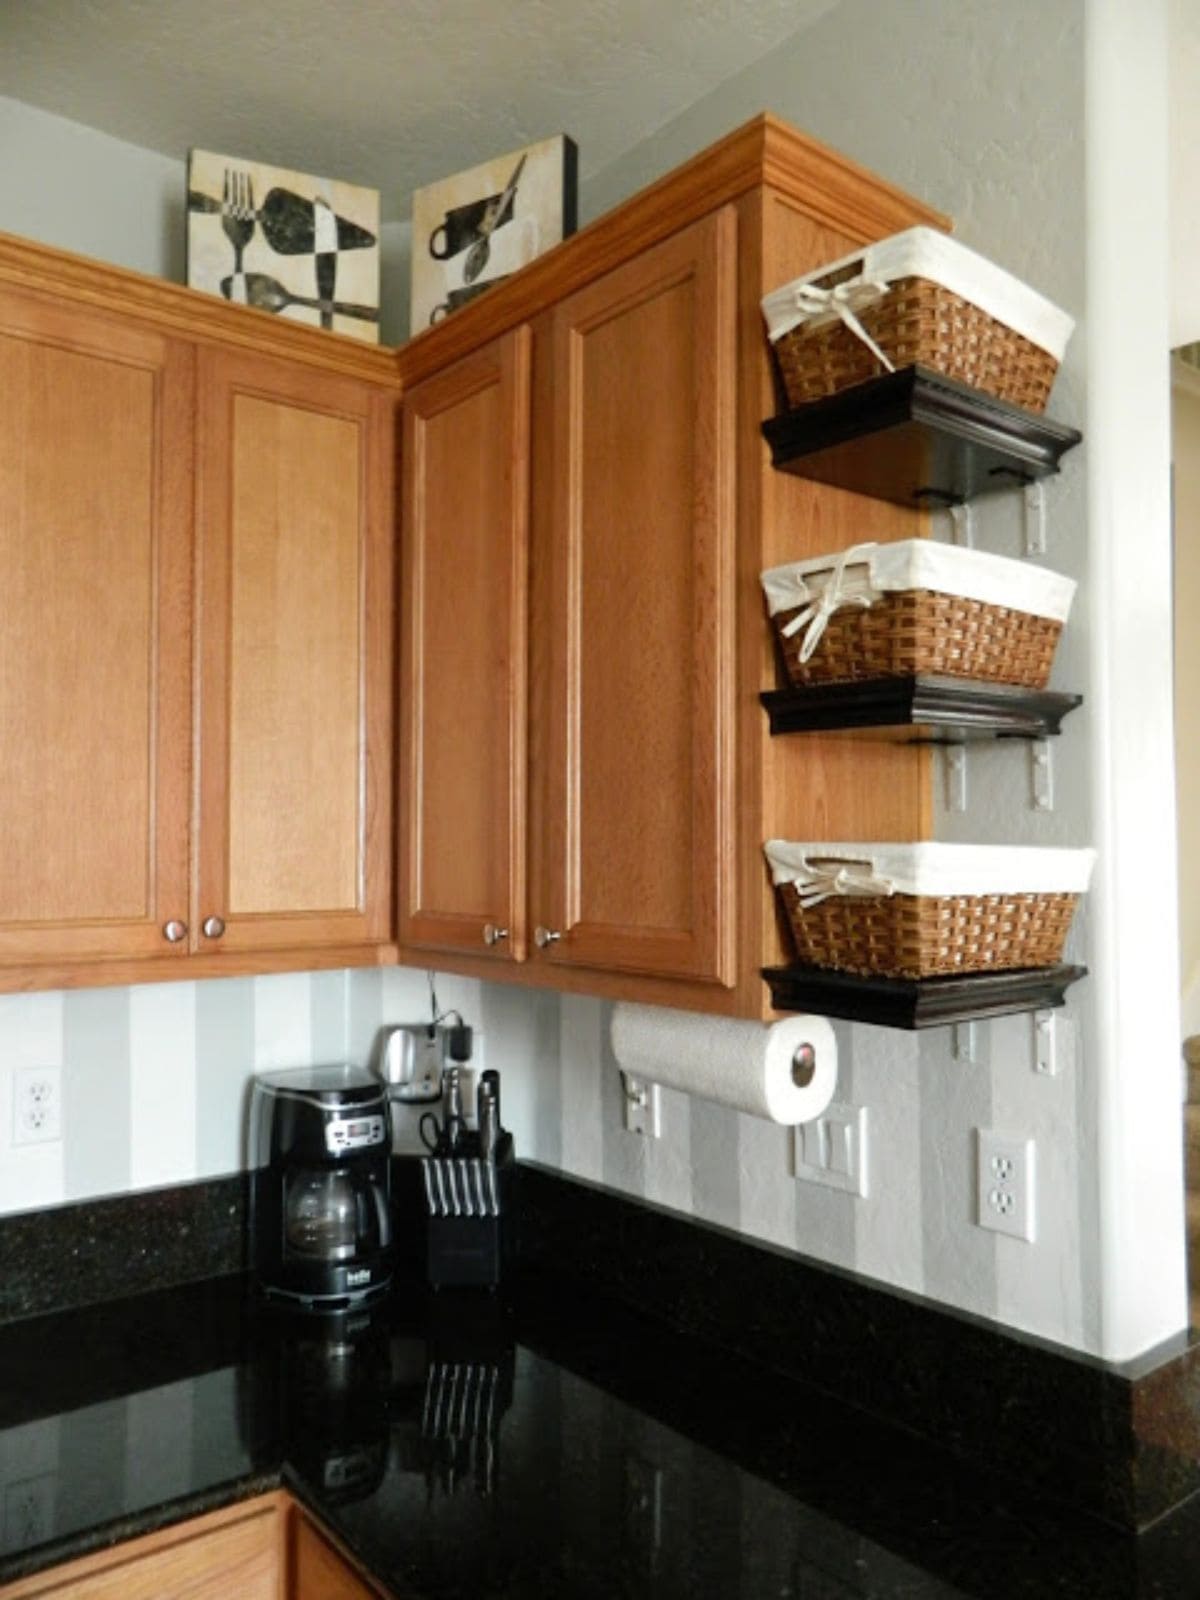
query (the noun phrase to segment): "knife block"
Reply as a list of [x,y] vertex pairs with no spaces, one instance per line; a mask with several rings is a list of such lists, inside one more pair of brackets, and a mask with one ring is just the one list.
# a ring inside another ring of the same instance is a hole
[[515,1185],[516,1163],[511,1134],[500,1139],[494,1162],[489,1164],[472,1152],[473,1135],[464,1151],[451,1156],[430,1156],[422,1159],[423,1195],[426,1219],[426,1270],[431,1287],[480,1287],[493,1290],[499,1286],[515,1244]]

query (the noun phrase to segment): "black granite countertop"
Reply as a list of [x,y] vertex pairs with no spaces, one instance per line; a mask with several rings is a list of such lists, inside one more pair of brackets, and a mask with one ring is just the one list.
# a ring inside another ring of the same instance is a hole
[[526,1276],[508,1299],[405,1288],[384,1309],[336,1324],[284,1322],[257,1307],[244,1278],[217,1279],[0,1327],[0,1464],[4,1472],[0,1582],[284,1483],[339,1536],[386,1588],[411,1600],[528,1600],[532,1597],[904,1597],[1086,1595],[1091,1598],[1200,1596],[1200,1507],[1190,1503],[1138,1538],[1035,1501],[862,1414],[553,1278]]

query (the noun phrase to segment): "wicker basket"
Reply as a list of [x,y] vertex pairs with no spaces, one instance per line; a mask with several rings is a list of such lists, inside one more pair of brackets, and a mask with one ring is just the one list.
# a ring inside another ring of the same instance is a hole
[[803,277],[765,297],[763,305],[789,404],[794,408],[895,370],[917,363],[1039,415],[1045,409],[1072,324],[1069,317],[1007,273],[933,229],[911,229]]
[[788,677],[796,685],[852,682],[924,673],[954,676],[1037,689],[1045,688],[1075,587],[1073,581],[1045,569],[967,549],[915,540],[886,545],[864,545],[766,571],[761,577]]
[[[1044,967],[1059,963],[1076,903],[1089,878],[1094,852],[935,845],[792,845],[775,840],[765,848],[800,963],[863,975],[913,979],[981,971]],[[1008,886],[1025,871],[1032,883],[1026,890]],[[946,887],[965,888],[975,880],[980,892],[938,892]],[[796,868],[797,852],[806,865]]]

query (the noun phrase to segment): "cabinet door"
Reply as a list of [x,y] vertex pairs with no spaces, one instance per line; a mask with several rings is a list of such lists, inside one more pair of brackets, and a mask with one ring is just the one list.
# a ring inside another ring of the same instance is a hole
[[199,829],[194,927],[196,949],[232,951],[382,941],[390,932],[391,744],[392,480],[394,405],[391,396],[360,382],[282,361],[215,351],[202,354],[200,367],[198,536],[200,543],[199,692]]
[[376,1600],[378,1591],[361,1578],[354,1569],[312,1526],[302,1513],[294,1510],[292,1528],[292,1579],[289,1600]]
[[404,442],[401,711],[400,943],[444,952],[461,950],[509,961],[524,958],[526,651],[530,336],[523,327],[405,394]]
[[596,281],[557,307],[551,318],[554,411],[551,489],[539,506],[537,557],[549,561],[550,659],[544,693],[544,850],[530,916],[559,938],[542,952],[551,961],[729,984],[733,976],[733,846],[732,789],[736,223],[727,207]]
[[5,289],[0,299],[0,718],[5,750],[0,796],[0,963],[159,955],[186,951],[189,778],[192,356],[187,346],[124,322]]
[[280,1555],[280,1514],[272,1505],[262,1510],[198,1518],[159,1535],[150,1535],[17,1583],[11,1592],[14,1600],[130,1600],[245,1600],[280,1600],[282,1571]]

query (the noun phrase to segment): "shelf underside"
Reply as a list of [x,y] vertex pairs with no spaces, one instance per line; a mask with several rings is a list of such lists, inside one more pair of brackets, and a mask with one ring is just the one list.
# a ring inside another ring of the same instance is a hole
[[1058,1007],[1064,1003],[1066,989],[1088,972],[1084,966],[1061,964],[1053,967],[976,973],[921,979],[875,978],[798,965],[763,969],[776,1010],[803,1011],[872,1024],[912,1030]]
[[762,425],[776,468],[902,505],[948,505],[1057,473],[1061,457],[1082,438],[1078,431],[997,399],[920,366],[910,366],[776,416]]
[[1059,734],[1063,717],[1082,702],[1081,695],[1027,689],[939,675],[919,674],[906,677],[780,689],[762,693],[760,699],[769,715],[771,734],[848,731],[908,742],[961,743],[968,739],[1007,737],[1038,739]]

